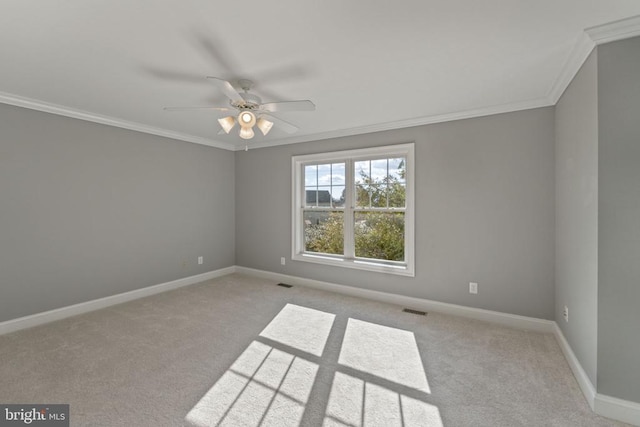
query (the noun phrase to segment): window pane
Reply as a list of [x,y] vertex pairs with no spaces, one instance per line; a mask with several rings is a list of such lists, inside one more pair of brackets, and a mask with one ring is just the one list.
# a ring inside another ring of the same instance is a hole
[[306,211],[303,213],[304,227],[305,251],[319,253],[344,255],[344,250],[343,238],[344,234],[343,227],[344,216],[342,212],[314,212]]
[[391,183],[388,188],[388,195],[389,207],[406,207],[406,184],[395,182],[397,183]]
[[318,185],[330,185],[331,183],[331,164],[320,164],[322,165],[317,165],[318,175]]
[[387,207],[387,186],[383,184],[379,185],[377,184],[375,185],[371,185],[369,188],[371,204],[371,207]]
[[405,182],[406,173],[405,175],[406,167],[405,169],[406,162],[404,158],[393,158],[389,160],[389,182],[400,182],[404,183]]
[[356,184],[366,184],[371,181],[370,176],[370,161],[356,161],[354,164],[355,170],[355,174],[354,178]]
[[318,194],[317,187],[313,186],[314,187],[305,187],[305,207],[313,207],[317,206]]
[[338,207],[344,207],[345,205],[345,197],[346,199],[345,187],[344,185],[338,186],[340,185],[334,185],[333,187],[332,185],[331,193],[333,201],[333,206]]
[[370,190],[368,185],[360,184],[356,186],[356,207],[370,207],[370,201],[369,192]]
[[391,213],[383,212],[358,212],[354,214],[355,253],[356,257],[376,259],[381,260],[404,261],[404,231],[405,217],[403,212],[395,212]]
[[331,183],[334,185],[345,185],[345,163],[334,163],[336,164],[332,164],[332,179]]
[[387,159],[380,159],[371,161],[371,178],[373,183],[381,183],[385,182],[388,174],[387,165]]
[[318,187],[317,196],[318,206],[321,207],[331,207],[331,199],[332,201],[331,192],[331,187],[329,186],[320,186]]
[[305,181],[305,186],[313,186],[317,185],[317,166],[315,165],[307,165],[304,167]]

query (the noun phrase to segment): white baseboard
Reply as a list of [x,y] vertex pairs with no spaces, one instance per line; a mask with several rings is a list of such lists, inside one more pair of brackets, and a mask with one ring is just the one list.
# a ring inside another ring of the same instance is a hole
[[581,390],[591,409],[594,410],[594,402],[596,394],[596,389],[578,360],[559,326],[554,321],[554,334],[559,345],[576,379]]
[[546,320],[510,314],[452,304],[382,292],[342,285],[271,272],[244,267],[236,266],[236,272],[279,282],[308,287],[399,305],[414,309],[443,313],[495,323],[516,328],[551,333],[555,322]]
[[640,403],[620,399],[596,393],[594,405],[594,412],[602,416],[618,420],[636,426],[640,426]]
[[631,424],[636,426],[640,426],[640,404],[635,402],[620,399],[597,393],[595,388],[578,360],[561,330],[557,324],[554,325],[554,333],[561,349],[591,409],[597,414],[602,416]]
[[77,315],[137,299],[186,286],[230,274],[235,272],[235,266],[225,268],[179,279],[172,281],[127,292],[56,309],[10,320],[0,323],[0,335],[28,328]]

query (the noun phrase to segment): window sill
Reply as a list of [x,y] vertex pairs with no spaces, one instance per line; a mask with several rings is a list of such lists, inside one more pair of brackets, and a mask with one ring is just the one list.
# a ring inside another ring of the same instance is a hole
[[353,260],[335,257],[310,254],[294,254],[291,258],[295,261],[300,261],[326,265],[369,271],[395,275],[415,277],[414,271],[407,266],[399,265],[393,265],[382,263],[377,263],[373,261]]

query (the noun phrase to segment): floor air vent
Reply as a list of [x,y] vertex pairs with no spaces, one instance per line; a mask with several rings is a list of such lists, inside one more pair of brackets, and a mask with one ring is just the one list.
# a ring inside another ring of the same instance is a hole
[[403,311],[404,312],[419,315],[423,315],[423,316],[427,314],[426,312],[412,309],[406,308],[404,308]]
[[277,286],[288,288],[290,288],[293,286],[288,284],[282,283],[278,283]]

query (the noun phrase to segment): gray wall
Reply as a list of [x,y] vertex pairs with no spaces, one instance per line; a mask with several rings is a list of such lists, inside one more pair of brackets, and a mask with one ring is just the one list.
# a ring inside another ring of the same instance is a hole
[[[0,321],[6,320],[111,295],[229,266],[234,265],[234,154],[226,151],[0,104]],[[197,256],[204,256],[204,265],[197,265]]]
[[637,364],[640,358],[640,135],[640,37],[599,46],[598,52],[599,144],[599,288],[598,349],[598,392],[604,394],[640,403],[640,369]]
[[[598,275],[598,136],[597,57],[595,50],[584,64],[557,104],[555,129],[556,135],[556,263],[555,267],[556,299],[555,319],[592,383],[596,384],[597,361]],[[569,308],[569,324],[564,321],[562,312],[565,305]]]
[[[321,141],[236,152],[236,261],[238,265],[363,288],[547,319],[554,319],[554,224],[555,220],[554,195],[554,108],[544,108],[438,124]],[[412,278],[291,261],[291,155],[305,154],[407,142],[416,142],[416,277]],[[479,282],[479,295],[468,294],[469,281]],[[287,257],[287,266],[280,266],[280,259]]]

